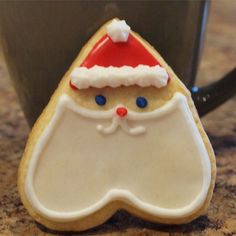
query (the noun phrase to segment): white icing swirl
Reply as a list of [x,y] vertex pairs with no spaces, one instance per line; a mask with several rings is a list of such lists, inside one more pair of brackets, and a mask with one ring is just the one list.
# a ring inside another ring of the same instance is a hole
[[104,134],[111,134],[115,132],[119,126],[123,129],[122,130],[128,134],[133,135],[138,135],[144,133],[146,130],[146,128],[142,126],[133,127],[129,127],[128,122],[127,124],[127,119],[123,118],[120,118],[116,116],[114,117],[113,117],[111,125],[107,127],[105,127],[101,125],[99,125],[96,127],[98,131]]

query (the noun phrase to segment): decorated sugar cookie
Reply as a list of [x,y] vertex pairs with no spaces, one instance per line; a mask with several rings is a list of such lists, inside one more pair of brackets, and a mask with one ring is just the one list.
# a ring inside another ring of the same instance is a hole
[[59,230],[84,230],[103,223],[119,209],[124,209],[130,213],[150,221],[171,224],[187,223],[204,213],[210,201],[213,190],[216,170],[214,153],[207,136],[203,129],[189,92],[167,64],[155,50],[137,34],[132,31],[125,21],[114,19],[102,27],[89,41],[82,50],[60,83],[45,109],[35,124],[29,137],[19,170],[19,178],[18,185],[22,201],[29,212],[34,219],[49,228]]

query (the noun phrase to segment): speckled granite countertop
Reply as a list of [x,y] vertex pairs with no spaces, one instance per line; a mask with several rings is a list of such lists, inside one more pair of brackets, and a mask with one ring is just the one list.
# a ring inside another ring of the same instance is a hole
[[[210,206],[206,215],[201,217],[189,224],[178,226],[168,226],[146,222],[121,211],[117,213],[106,223],[92,230],[78,234],[81,235],[170,235],[228,235],[226,236],[236,235],[236,96],[222,106],[202,119],[203,123],[213,145],[216,154],[218,171],[213,198]],[[19,104],[15,93],[10,83],[3,59],[2,53],[0,49],[0,235],[65,235],[61,233],[50,231],[39,225],[30,217],[22,205],[20,201],[16,186],[17,176],[17,170],[21,156],[29,130]],[[236,18],[235,14],[236,8],[236,1],[232,0],[226,1],[213,1],[208,28],[204,52],[198,76],[199,78],[198,83],[203,84],[213,81],[220,77],[235,66],[236,56],[236,52],[235,37],[236,33],[235,28]]]

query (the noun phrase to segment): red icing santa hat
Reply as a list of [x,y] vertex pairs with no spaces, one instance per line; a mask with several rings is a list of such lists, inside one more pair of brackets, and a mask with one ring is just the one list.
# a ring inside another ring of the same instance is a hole
[[80,89],[85,89],[90,87],[101,88],[107,86],[113,87],[137,85],[142,87],[153,86],[160,88],[167,85],[168,79],[168,74],[153,55],[145,48],[139,40],[130,33],[130,28],[125,21],[113,20],[107,27],[107,32],[94,46],[85,59],[81,66],[74,69],[70,76],[72,88],[73,87]]

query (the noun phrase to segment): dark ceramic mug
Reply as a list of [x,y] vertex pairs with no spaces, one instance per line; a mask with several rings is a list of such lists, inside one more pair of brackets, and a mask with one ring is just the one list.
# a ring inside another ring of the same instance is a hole
[[218,82],[203,88],[194,87],[195,78],[202,41],[208,12],[209,1],[188,1],[184,0],[174,1],[120,1],[116,0],[106,1],[99,1],[22,1],[0,2],[0,26],[2,43],[10,74],[27,119],[32,125],[48,101],[60,80],[84,44],[103,23],[115,17],[126,20],[133,30],[138,32],[158,50],[168,63],[191,91],[196,106],[200,115],[204,114],[216,107],[232,96],[236,91],[236,81],[235,70]]

